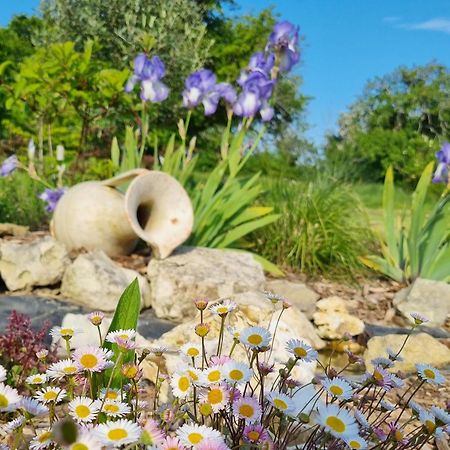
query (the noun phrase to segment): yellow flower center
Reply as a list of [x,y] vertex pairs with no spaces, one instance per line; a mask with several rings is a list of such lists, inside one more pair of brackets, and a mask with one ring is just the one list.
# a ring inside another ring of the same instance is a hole
[[346,430],[346,426],[344,422],[338,417],[334,416],[329,416],[326,420],[326,424],[334,431],[338,433],[342,433]]
[[133,378],[137,375],[138,371],[138,370],[135,366],[131,366],[127,368],[126,368],[123,373],[124,376],[129,378]]
[[118,441],[126,438],[127,436],[128,438],[128,431],[123,428],[115,428],[113,429],[112,429],[108,432],[107,437],[112,441]]
[[224,306],[220,307],[218,307],[217,310],[218,314],[224,314],[228,312],[228,308]]
[[199,433],[197,433],[193,432],[188,435],[188,439],[190,443],[195,444],[193,445],[197,444],[203,440],[203,436]]
[[248,336],[248,342],[253,345],[258,345],[262,343],[263,339],[260,335],[256,334],[251,334],[253,335]]
[[44,399],[48,401],[52,401],[56,399],[58,394],[56,392],[52,391],[47,391],[43,396]]
[[383,380],[383,376],[382,373],[377,370],[375,370],[373,374],[374,379],[377,381],[381,381]]
[[191,357],[195,357],[199,355],[199,350],[197,348],[193,347],[192,347],[187,350],[187,355]]
[[126,340],[124,339],[129,339],[129,336],[126,334],[122,334],[118,336],[120,338]]
[[79,443],[75,443],[71,448],[71,450],[89,450],[89,449],[85,444]]
[[332,385],[330,388],[330,391],[336,396],[341,396],[344,392],[344,391],[341,387],[336,385]]
[[429,433],[433,433],[436,429],[436,425],[433,421],[429,420],[426,420],[425,422],[425,426]]
[[395,439],[399,442],[403,440],[404,436],[404,435],[400,430],[396,430],[394,434]]
[[179,378],[178,385],[179,389],[183,392],[185,392],[189,389],[190,385],[189,379],[185,376]]
[[85,405],[78,405],[75,409],[75,411],[76,415],[80,418],[85,418],[89,416],[91,411],[90,412],[90,408]]
[[114,391],[108,391],[106,395],[106,398],[109,399],[116,400],[118,397],[118,393]]
[[5,395],[1,394],[0,395],[0,407],[4,408],[8,406],[9,405],[9,401],[7,397]]
[[295,347],[294,349],[294,353],[297,357],[302,358],[306,357],[308,353],[303,347]]
[[215,382],[220,380],[221,376],[221,374],[219,370],[212,370],[208,375],[208,380],[212,382]]
[[254,414],[254,409],[251,405],[247,404],[244,404],[239,407],[239,411],[240,415],[248,418],[252,417]]
[[91,354],[85,354],[80,358],[80,362],[82,366],[88,369],[92,369],[93,368],[97,365],[98,361],[97,357],[95,355]]
[[69,374],[75,373],[77,370],[77,368],[73,366],[67,366],[62,369],[64,373]]
[[51,438],[52,434],[50,431],[45,431],[39,435],[38,440],[41,444],[42,443],[46,441]]
[[362,446],[360,442],[354,440],[350,440],[349,443],[350,448],[355,449],[360,449]]
[[37,376],[33,378],[33,382],[36,383],[42,383],[43,381],[43,379],[41,377]]
[[204,416],[208,416],[212,414],[213,411],[211,405],[208,403],[202,403],[204,404],[200,404],[199,409],[200,413]]
[[188,373],[192,380],[197,381],[199,377],[198,376],[194,371],[190,370],[188,370]]
[[424,374],[426,377],[434,380],[436,376],[435,372],[430,369],[425,369],[424,372]]
[[75,330],[67,328],[62,328],[60,332],[61,336],[73,336]]
[[197,335],[201,337],[205,337],[208,333],[209,331],[209,327],[206,325],[201,324],[197,326],[195,330]]
[[230,371],[229,375],[231,379],[237,381],[241,380],[244,376],[243,372],[237,369],[235,369]]
[[250,440],[255,442],[259,440],[260,436],[260,433],[257,431],[249,431],[247,435]]
[[218,404],[222,402],[223,400],[223,394],[221,390],[219,389],[212,389],[208,394],[208,401],[212,404]]
[[283,410],[287,409],[287,405],[288,406],[286,402],[280,399],[275,399],[273,400],[274,404],[278,409]]
[[115,413],[119,411],[119,406],[115,404],[105,404],[104,406],[104,410],[107,412],[111,413]]

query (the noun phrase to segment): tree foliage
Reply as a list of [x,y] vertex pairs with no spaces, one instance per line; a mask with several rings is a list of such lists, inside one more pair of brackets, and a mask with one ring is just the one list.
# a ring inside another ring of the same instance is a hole
[[340,128],[337,134],[328,137],[326,152],[329,161],[342,162],[353,167],[353,175],[376,181],[382,180],[386,169],[391,165],[395,166],[402,181],[412,184],[419,177],[425,162],[431,160],[442,141],[450,139],[450,70],[444,66],[434,63],[413,68],[402,67],[390,74],[369,82],[362,95],[350,108],[349,112],[342,115],[339,122]]

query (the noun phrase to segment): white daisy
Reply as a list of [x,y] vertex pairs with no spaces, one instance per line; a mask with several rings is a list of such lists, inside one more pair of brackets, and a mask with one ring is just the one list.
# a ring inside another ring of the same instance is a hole
[[47,381],[47,377],[46,374],[35,374],[27,377],[25,381],[27,384],[34,385],[38,385],[43,384]]
[[0,366],[0,382],[2,382],[6,380],[7,376],[7,372],[5,368],[1,365]]
[[337,377],[331,379],[326,379],[322,381],[322,385],[329,394],[341,400],[347,400],[351,398],[353,393],[353,390],[350,384],[341,378]]
[[185,356],[188,360],[196,359],[201,357],[202,353],[201,346],[195,343],[189,342],[181,346],[180,351],[181,355]]
[[113,363],[109,360],[113,357],[113,353],[97,347],[91,346],[87,346],[75,350],[72,356],[77,366],[82,370],[86,370],[90,372],[100,372],[107,368],[112,367]]
[[110,332],[106,335],[105,341],[112,343],[117,343],[118,338],[119,339],[126,340],[131,340],[135,338],[136,336],[136,331],[132,329],[122,329]]
[[272,391],[267,394],[266,397],[270,404],[277,409],[282,412],[286,414],[290,414],[295,407],[294,403],[290,397],[283,393]]
[[431,411],[439,422],[446,425],[450,424],[450,414],[441,408],[436,406],[431,406]]
[[435,416],[431,413],[423,409],[423,410],[420,411],[419,415],[419,419],[426,429],[430,434],[434,433],[437,427],[436,420]]
[[203,384],[202,379],[202,371],[199,369],[191,367],[187,367],[182,371],[188,375],[192,383],[196,385],[201,385]]
[[445,384],[445,379],[438,369],[435,368],[428,364],[416,364],[416,368],[418,372],[419,377],[423,380],[429,383],[434,384]]
[[391,411],[395,410],[395,405],[385,400],[381,400],[380,403],[380,407],[385,410],[387,411]]
[[73,337],[75,335],[82,333],[82,331],[78,329],[69,327],[64,327],[56,326],[51,329],[49,334],[56,340],[63,338],[64,339],[69,339]]
[[354,414],[355,418],[360,425],[364,428],[367,429],[371,429],[371,426],[366,417],[359,409],[354,410]]
[[129,405],[123,402],[118,401],[106,400],[104,403],[101,411],[105,413],[109,417],[123,417],[131,412],[131,409]]
[[172,394],[178,398],[185,398],[190,395],[191,387],[191,381],[189,375],[183,374],[174,373],[171,378],[170,384],[172,388]]
[[86,397],[77,397],[68,403],[69,412],[70,416],[76,421],[82,423],[89,423],[93,421],[96,417],[99,411],[99,406],[98,402]]
[[75,442],[64,448],[66,450],[98,450],[102,447],[99,441],[98,441],[95,435],[87,430],[83,430],[77,437]]
[[105,445],[117,448],[124,445],[136,442],[139,438],[141,433],[140,427],[135,423],[129,420],[124,419],[120,419],[117,421],[107,421],[106,423],[98,425],[95,431],[95,433],[100,441]]
[[318,423],[334,436],[340,438],[347,438],[357,436],[358,431],[358,427],[354,419],[346,409],[340,409],[336,404],[322,405],[324,404],[318,406],[318,415],[317,419]]
[[206,402],[210,404],[214,412],[218,412],[226,406],[228,402],[229,398],[229,393],[224,385],[216,384],[218,385],[211,385],[201,393],[200,398],[201,402]]
[[44,388],[37,392],[34,397],[39,401],[44,404],[53,403],[57,404],[63,400],[66,396],[66,390],[56,387],[49,386],[49,387]]
[[368,445],[367,441],[362,438],[359,436],[351,436],[353,437],[346,438],[345,441],[348,447],[348,448],[352,449],[363,450],[367,449]]
[[231,361],[223,365],[223,375],[226,380],[233,384],[235,383],[239,384],[249,382],[253,375],[253,371],[249,368],[247,364],[241,362]]
[[117,400],[121,400],[125,399],[126,395],[126,392],[122,390],[113,388],[106,389],[108,388],[102,388],[100,391],[99,398],[102,399],[106,397],[107,400],[113,400],[113,401]]
[[46,372],[48,377],[51,379],[57,379],[59,380],[67,376],[75,375],[80,372],[80,370],[73,360],[69,359],[64,359],[50,365]]
[[312,362],[317,360],[318,354],[312,347],[303,341],[299,339],[290,339],[286,344],[286,349],[288,352],[293,354],[296,358],[306,362]]
[[209,427],[203,425],[193,424],[185,424],[176,430],[176,434],[184,445],[195,448],[202,441],[207,439],[212,440],[218,442],[223,442],[223,439],[221,433]]
[[37,432],[36,436],[30,441],[29,448],[32,450],[39,450],[44,449],[48,447],[53,444],[52,437],[52,431],[49,429],[44,429],[46,430],[41,430]]
[[0,412],[8,412],[15,411],[19,406],[19,402],[21,401],[22,397],[19,395],[17,390],[3,383],[0,383]]
[[6,433],[11,433],[15,430],[19,428],[25,421],[25,416],[21,415],[16,418],[6,423],[2,428]]
[[202,372],[202,379],[201,381],[206,384],[212,384],[217,383],[224,380],[222,379],[224,379],[222,371],[223,371],[223,366],[221,365],[217,365],[210,367]]
[[19,407],[24,410],[29,414],[33,416],[43,416],[48,415],[49,411],[48,407],[47,407],[33,398],[25,397],[20,401],[20,403]]
[[252,326],[246,328],[240,332],[239,338],[241,343],[253,349],[258,349],[269,346],[271,341],[271,333],[266,329],[262,327],[256,326]]
[[430,322],[429,321],[429,319],[421,314],[416,312],[412,312],[414,313],[410,313],[410,315],[413,320],[415,325],[421,325],[424,323]]
[[403,361],[403,357],[399,356],[401,355],[399,354],[392,349],[390,348],[386,348],[386,351],[390,360],[402,362]]
[[259,421],[262,413],[261,407],[258,401],[253,397],[242,397],[233,403],[233,412],[235,416],[239,418],[244,420],[249,423],[253,423]]
[[215,314],[220,316],[224,316],[231,312],[237,308],[237,304],[229,299],[227,299],[219,303],[215,304],[209,307],[208,309]]

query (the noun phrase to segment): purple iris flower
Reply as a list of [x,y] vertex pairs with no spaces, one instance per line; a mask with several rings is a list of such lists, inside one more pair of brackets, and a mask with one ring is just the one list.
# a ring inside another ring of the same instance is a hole
[[445,142],[440,150],[436,153],[436,157],[438,161],[438,164],[432,180],[434,183],[447,182],[449,177],[450,157],[450,144],[447,142]]
[[53,212],[55,209],[58,202],[67,190],[67,188],[62,188],[50,189],[46,188],[42,193],[38,195],[38,198],[46,202],[47,203],[46,208],[45,208],[47,212]]
[[154,56],[150,59],[144,54],[139,54],[134,61],[134,72],[132,76],[128,81],[125,87],[125,92],[131,92],[137,83],[141,83],[141,99],[145,101],[156,102],[160,102],[166,99],[169,92],[168,87],[160,81],[165,75],[165,67],[163,62],[158,56]]
[[205,115],[210,115],[216,112],[220,98],[224,98],[230,104],[234,102],[236,98],[236,93],[230,84],[226,83],[217,83],[216,75],[210,70],[204,68],[189,75],[185,82],[185,89],[182,94],[183,98],[183,105],[188,108],[192,109],[202,103],[205,110]]
[[9,175],[18,167],[19,163],[19,162],[16,155],[14,154],[6,159],[2,164],[0,168],[0,176],[4,177]]
[[275,56],[273,53],[269,53],[266,55],[262,52],[256,52],[251,56],[248,68],[251,71],[257,71],[262,72],[270,76],[271,71],[274,66],[275,62]]
[[300,57],[299,52],[297,48],[299,28],[287,21],[276,23],[271,34],[269,37],[268,43],[265,49],[274,49],[279,55],[280,60],[279,63],[279,68],[281,72],[289,72],[294,65],[299,61]]

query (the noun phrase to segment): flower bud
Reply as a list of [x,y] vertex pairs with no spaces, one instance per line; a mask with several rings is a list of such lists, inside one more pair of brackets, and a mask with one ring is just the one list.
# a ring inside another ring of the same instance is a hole
[[195,328],[195,333],[200,337],[204,337],[208,334],[210,330],[210,326],[208,324],[204,323],[199,323]]

